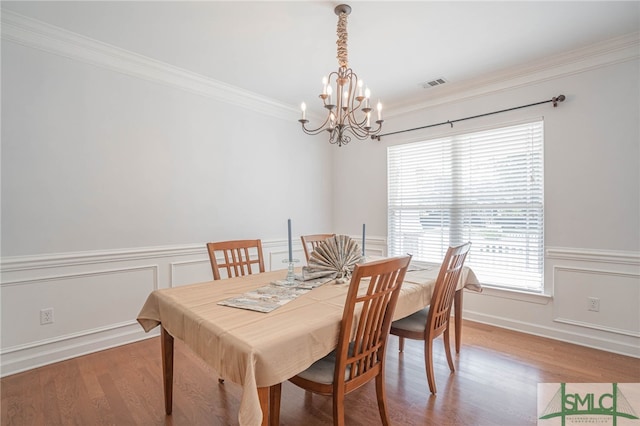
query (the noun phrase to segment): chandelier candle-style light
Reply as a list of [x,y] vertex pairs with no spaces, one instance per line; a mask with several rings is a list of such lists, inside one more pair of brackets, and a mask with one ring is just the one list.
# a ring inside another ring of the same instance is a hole
[[363,88],[364,84],[348,66],[347,33],[347,17],[351,11],[351,7],[344,4],[336,7],[334,11],[338,15],[337,36],[337,55],[339,70],[322,79],[323,89],[319,96],[322,100],[324,108],[328,111],[325,121],[316,129],[307,128],[306,109],[306,103],[301,103],[302,117],[299,121],[304,132],[311,135],[318,134],[326,129],[330,135],[329,142],[341,146],[349,143],[352,135],[361,140],[372,137],[380,132],[382,128],[382,105],[378,100],[377,107],[376,128],[371,127],[373,109],[371,108],[370,91],[368,87]]

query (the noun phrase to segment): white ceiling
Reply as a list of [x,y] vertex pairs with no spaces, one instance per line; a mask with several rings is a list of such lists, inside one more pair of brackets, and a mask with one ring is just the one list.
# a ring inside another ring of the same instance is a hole
[[[372,90],[372,97],[390,106],[421,102],[439,89],[422,89],[421,83],[444,76],[448,86],[465,83],[601,41],[635,32],[640,29],[640,1],[560,1],[445,2],[419,1],[350,1],[353,10],[348,21],[349,45],[349,65]],[[254,92],[291,106],[297,106],[302,100],[312,105],[321,89],[321,77],[337,69],[336,52],[336,16],[333,8],[341,2],[317,1],[255,2],[187,1],[124,1],[14,2],[2,1],[2,8],[55,25],[109,44],[195,72],[216,80]]]

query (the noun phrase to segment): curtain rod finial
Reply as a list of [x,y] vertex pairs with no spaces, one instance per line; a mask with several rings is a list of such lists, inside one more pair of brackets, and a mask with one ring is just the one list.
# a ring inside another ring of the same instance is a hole
[[557,107],[558,102],[562,102],[566,99],[565,95],[562,95],[562,94],[557,97],[552,98],[553,106],[556,107]]

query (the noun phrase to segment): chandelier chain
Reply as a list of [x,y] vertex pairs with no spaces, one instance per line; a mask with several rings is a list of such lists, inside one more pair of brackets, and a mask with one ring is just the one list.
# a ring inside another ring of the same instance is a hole
[[338,38],[336,42],[337,46],[337,57],[340,67],[348,68],[348,52],[347,43],[348,39],[347,26],[347,20],[348,14],[343,11],[339,16],[337,28],[337,34]]

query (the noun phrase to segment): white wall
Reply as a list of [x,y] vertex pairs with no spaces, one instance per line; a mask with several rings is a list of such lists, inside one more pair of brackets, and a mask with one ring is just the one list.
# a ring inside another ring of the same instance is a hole
[[[592,59],[590,66],[568,72],[566,68],[547,69],[529,77],[526,83],[508,81],[482,93],[468,92],[432,100],[430,107],[387,118],[387,132],[413,128],[509,108],[545,100],[564,93],[567,99],[556,108],[548,104],[457,123],[452,128],[448,125],[385,137],[381,141],[349,146],[334,160],[334,168],[345,173],[340,180],[334,182],[335,230],[340,232],[352,229],[363,215],[372,235],[387,235],[386,184],[386,150],[388,146],[543,117],[545,130],[545,285],[550,297],[533,297],[488,290],[482,294],[466,293],[465,314],[466,318],[640,357],[640,73],[636,40],[634,51],[615,60],[601,57]],[[587,311],[587,297],[601,298],[601,310],[597,313]],[[357,162],[364,165],[356,170],[348,166]],[[440,94],[432,88],[434,97]]]
[[[287,219],[292,218],[294,236],[332,229],[332,147],[321,139],[303,135],[296,120],[298,112],[253,95],[229,89],[195,75],[3,12],[2,67],[2,226],[1,343],[2,375],[72,356],[146,337],[134,320],[150,290],[212,279],[204,242],[244,238],[262,238],[269,269],[279,269],[286,249]],[[54,308],[54,324],[40,325],[40,309]],[[312,197],[309,185],[312,176],[323,177],[314,181]],[[295,239],[297,258],[303,255]]]
[[[274,238],[286,235],[286,218],[291,217],[298,229],[330,225],[331,189],[328,169],[331,156],[330,147],[302,134],[295,120],[288,122],[181,90],[6,42],[2,46],[2,202],[2,255],[11,256],[180,244],[216,239],[253,237]],[[314,197],[304,203],[296,202],[299,194],[307,192],[308,177],[312,175],[327,176],[316,185]]]
[[[320,136],[311,138],[300,131],[295,110],[180,70],[4,13],[2,17],[1,300],[0,376],[146,337],[134,319],[150,290],[212,279],[204,243],[210,240],[262,237],[268,269],[282,268],[286,250],[286,218],[292,218],[294,235],[328,231],[357,235],[366,222],[368,252],[384,255],[386,238],[386,146],[544,115],[546,140],[546,280],[554,298],[515,298],[494,292],[466,295],[465,317],[639,356],[639,283],[640,205],[637,42],[632,60],[612,61],[586,71],[543,78],[533,82],[442,98],[427,108],[386,116],[386,130],[390,131],[506,108],[564,94],[568,100],[555,109],[547,105],[428,131],[384,138],[382,142],[358,141],[341,148],[332,147]],[[586,296],[601,297],[601,313],[595,316],[584,314]],[[54,324],[40,325],[39,312],[54,307]],[[297,239],[296,257],[303,257]]]

